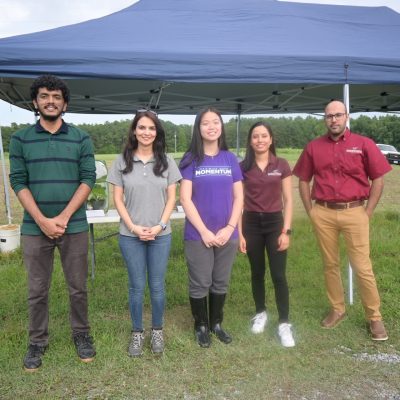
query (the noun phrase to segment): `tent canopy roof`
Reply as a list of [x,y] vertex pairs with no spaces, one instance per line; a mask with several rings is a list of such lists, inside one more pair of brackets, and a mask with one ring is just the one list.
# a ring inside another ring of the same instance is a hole
[[126,113],[145,106],[156,108],[160,113],[177,114],[192,114],[205,105],[216,105],[223,113],[318,112],[331,98],[342,98],[342,84],[352,83],[350,92],[352,111],[388,111],[400,109],[400,15],[386,7],[363,7],[322,5],[264,0],[142,0],[130,7],[105,17],[52,30],[0,39],[0,98],[24,108],[30,108],[29,87],[33,78],[44,73],[52,73],[67,79],[72,93],[69,111],[84,113]]

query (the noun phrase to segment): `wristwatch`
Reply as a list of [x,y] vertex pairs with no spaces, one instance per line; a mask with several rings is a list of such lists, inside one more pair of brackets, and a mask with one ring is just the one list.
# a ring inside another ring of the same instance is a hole
[[167,224],[166,224],[162,221],[161,221],[157,224],[163,229],[161,230],[166,230],[167,226]]
[[283,233],[289,236],[290,235],[291,235],[293,231],[290,229],[285,229],[287,230],[283,229],[282,232]]

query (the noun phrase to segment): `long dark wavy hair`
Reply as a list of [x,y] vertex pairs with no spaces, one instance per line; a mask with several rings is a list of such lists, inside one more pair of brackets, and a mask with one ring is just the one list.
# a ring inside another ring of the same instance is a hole
[[254,150],[251,145],[251,139],[253,131],[256,127],[262,126],[266,128],[272,140],[269,150],[276,157],[276,151],[274,141],[274,135],[271,126],[267,123],[260,121],[253,124],[250,128],[248,133],[247,140],[246,151],[245,156],[241,164],[242,166],[242,171],[246,172],[252,168],[254,164],[255,160],[255,154]]
[[133,170],[133,153],[138,147],[138,141],[134,132],[135,131],[139,121],[142,117],[146,117],[152,120],[156,128],[156,136],[152,146],[155,160],[153,171],[156,176],[162,176],[163,172],[168,168],[168,163],[166,155],[166,149],[165,132],[161,123],[156,114],[151,111],[141,111],[137,112],[131,124],[126,142],[122,153],[126,166],[122,173],[127,174]]
[[212,107],[207,107],[198,112],[196,116],[193,128],[191,142],[188,149],[184,155],[180,163],[180,168],[183,168],[190,164],[194,160],[198,166],[204,159],[204,155],[203,140],[201,134],[200,127],[202,119],[205,113],[212,112],[216,114],[219,118],[221,122],[221,134],[218,140],[218,146],[219,150],[228,150],[228,147],[226,143],[225,131],[223,122],[221,114],[218,110]]

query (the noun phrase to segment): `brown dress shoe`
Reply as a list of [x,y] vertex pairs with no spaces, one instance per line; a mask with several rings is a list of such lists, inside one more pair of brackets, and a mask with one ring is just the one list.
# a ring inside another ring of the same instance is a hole
[[340,313],[334,310],[331,310],[324,320],[321,322],[321,326],[326,329],[331,329],[335,327],[345,318],[346,314],[344,313]]
[[388,338],[387,332],[386,332],[383,321],[379,320],[377,321],[373,321],[371,320],[369,325],[370,329],[371,335],[372,340],[377,341],[386,341]]

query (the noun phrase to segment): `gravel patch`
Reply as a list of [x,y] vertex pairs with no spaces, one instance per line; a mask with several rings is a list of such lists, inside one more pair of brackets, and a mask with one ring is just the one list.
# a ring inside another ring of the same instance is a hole
[[350,355],[357,360],[360,361],[377,362],[391,364],[400,364],[400,354],[394,353],[379,353],[371,354],[366,352],[360,353],[353,353],[352,349],[348,348],[344,346],[338,346],[333,353],[345,355],[344,354]]
[[380,362],[391,364],[400,364],[400,355],[396,354],[379,353],[375,354],[361,353],[359,354],[353,354],[354,358],[361,361]]

